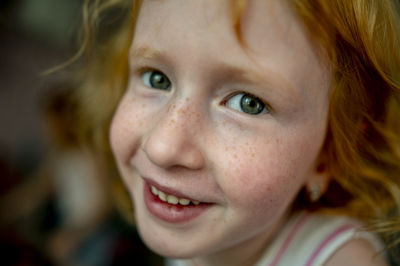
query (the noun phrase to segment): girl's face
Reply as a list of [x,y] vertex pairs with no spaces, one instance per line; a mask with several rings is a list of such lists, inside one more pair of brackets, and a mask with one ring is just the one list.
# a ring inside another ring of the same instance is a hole
[[272,238],[286,220],[289,208],[302,186],[321,175],[316,171],[319,155],[326,131],[330,72],[307,38],[304,30],[286,1],[274,0],[249,0],[242,15],[239,38],[235,29],[230,0],[207,0],[197,1],[177,0],[145,1],[141,8],[130,53],[130,76],[129,83],[112,122],[111,135],[112,148],[120,171],[133,200],[138,228],[143,239],[151,248],[162,255],[174,257],[200,257],[204,259],[217,260],[224,257],[225,265],[228,258],[233,260],[248,259]]

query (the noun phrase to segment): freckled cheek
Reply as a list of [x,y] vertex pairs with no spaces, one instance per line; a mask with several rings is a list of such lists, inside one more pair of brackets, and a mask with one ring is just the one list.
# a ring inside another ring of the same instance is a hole
[[234,192],[230,194],[230,200],[237,205],[243,205],[241,204],[256,206],[263,206],[280,202],[282,193],[283,193],[290,180],[287,176],[281,176],[277,169],[267,168],[263,166],[245,165],[240,165],[232,172],[230,182],[226,185],[229,186],[226,190]]
[[[237,207],[241,207],[251,206],[257,208],[271,208],[271,206],[281,206],[291,200],[295,195],[300,185],[298,180],[295,175],[294,171],[291,171],[284,161],[286,159],[279,156],[279,149],[272,147],[263,147],[262,145],[251,148],[243,144],[243,149],[228,147],[225,148],[226,153],[224,158],[228,158],[225,166],[223,175],[221,178],[222,186],[230,203]],[[267,152],[272,150],[274,152]],[[270,156],[274,154],[277,156]]]

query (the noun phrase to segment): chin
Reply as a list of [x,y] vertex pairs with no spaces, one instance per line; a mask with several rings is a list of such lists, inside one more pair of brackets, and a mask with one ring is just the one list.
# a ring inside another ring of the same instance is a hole
[[143,241],[149,249],[150,249],[154,252],[164,257],[180,259],[187,259],[195,257],[199,255],[199,250],[194,250],[189,246],[187,244],[185,245],[184,241],[180,241],[180,243],[175,243],[175,241],[170,241],[163,239],[164,240],[157,239],[155,235],[149,236],[144,232],[142,233],[139,229],[139,233]]
[[148,226],[150,222],[143,220],[138,219],[137,223],[138,227],[138,232],[141,238],[146,245],[150,249],[157,254],[164,257],[180,259],[187,259],[199,256],[206,254],[208,249],[209,245],[205,246],[200,243],[196,243],[193,238],[189,240],[184,236],[180,236],[178,232],[168,231],[168,229],[160,228],[155,229],[154,227]]

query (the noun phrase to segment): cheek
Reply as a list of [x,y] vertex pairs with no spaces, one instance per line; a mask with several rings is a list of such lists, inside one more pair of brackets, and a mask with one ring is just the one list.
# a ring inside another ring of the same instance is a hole
[[110,139],[111,147],[118,164],[124,163],[129,163],[129,159],[138,148],[142,128],[145,120],[147,107],[142,104],[138,104],[133,98],[132,100],[124,98],[121,101],[115,113],[111,123],[110,132]]
[[271,211],[280,206],[286,206],[293,200],[297,193],[304,183],[310,168],[307,166],[312,164],[313,160],[303,160],[302,155],[303,145],[300,143],[287,143],[284,145],[280,139],[276,139],[269,141],[254,141],[251,146],[247,144],[235,146],[240,148],[231,148],[225,149],[224,155],[220,155],[221,158],[228,158],[227,162],[221,175],[221,186],[225,192],[230,205],[239,208],[249,211],[258,211],[262,209]]

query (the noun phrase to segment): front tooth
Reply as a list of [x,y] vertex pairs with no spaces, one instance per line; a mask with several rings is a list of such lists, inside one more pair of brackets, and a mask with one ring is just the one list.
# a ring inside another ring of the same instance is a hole
[[158,195],[159,199],[165,202],[167,199],[166,194],[164,192],[160,191],[158,191]]
[[158,195],[158,191],[156,187],[152,186],[151,185],[151,190],[154,195]]
[[177,197],[173,195],[168,195],[167,197],[167,201],[168,203],[176,205],[178,202],[179,201]]
[[[190,200],[183,198],[179,198],[173,195],[169,195],[160,190],[153,186],[151,186],[151,190],[153,194],[158,196],[161,201],[167,202],[174,205],[178,204],[178,203],[185,206],[190,204]],[[199,205],[201,203],[198,201],[193,201],[191,202],[195,205]]]
[[191,200],[181,198],[180,200],[179,198],[179,204],[184,205],[189,205],[190,201]]

